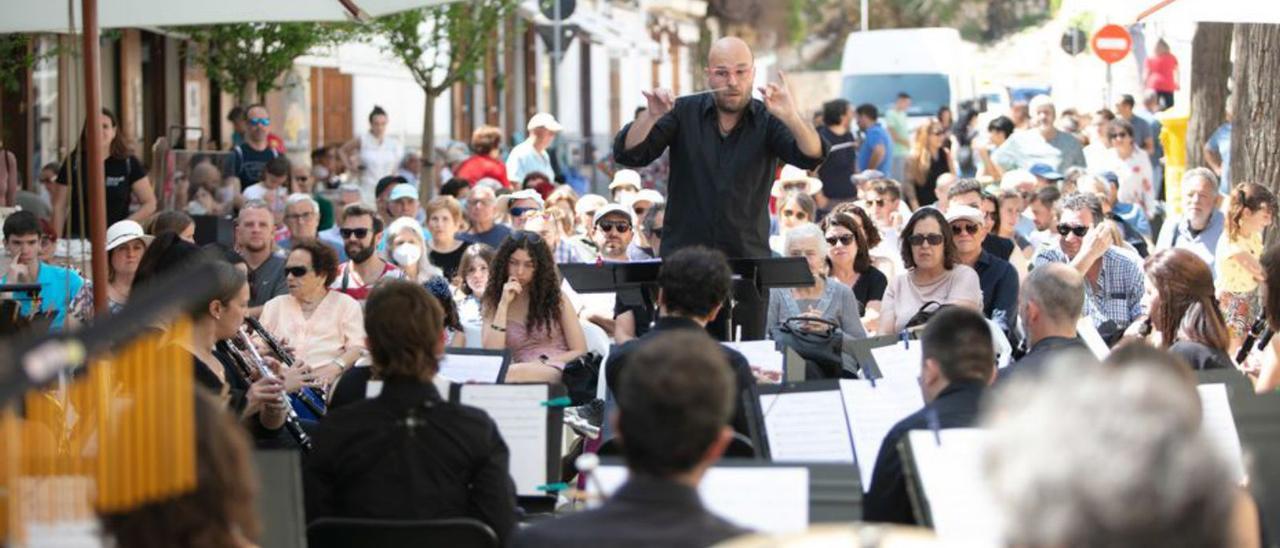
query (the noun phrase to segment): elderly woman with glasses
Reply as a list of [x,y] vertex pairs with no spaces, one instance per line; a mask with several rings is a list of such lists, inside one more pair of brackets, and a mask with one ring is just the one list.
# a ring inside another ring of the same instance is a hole
[[484,324],[482,335],[484,349],[510,349],[514,361],[507,374],[507,382],[559,382],[564,365],[586,351],[586,340],[575,309],[566,295],[560,290],[560,278],[550,250],[540,235],[534,232],[520,230],[515,232],[499,247],[491,264],[489,280],[481,299]]
[[358,301],[346,294],[329,288],[339,272],[337,254],[328,246],[315,240],[298,241],[287,256],[285,270],[288,293],[271,299],[264,305],[261,318],[262,325],[278,339],[286,341],[293,347],[296,360],[317,377],[317,384],[326,385],[335,380],[362,355],[365,349],[365,334],[362,309]]
[[766,324],[771,330],[791,318],[800,317],[814,317],[834,322],[842,333],[846,349],[853,340],[867,337],[860,318],[859,303],[850,287],[830,276],[829,246],[821,228],[811,223],[806,223],[792,229],[785,234],[786,257],[804,257],[814,280],[814,284],[808,287],[792,288],[776,288],[771,290]]
[[910,327],[917,327],[925,317],[941,306],[958,305],[982,310],[983,298],[978,275],[974,270],[960,262],[950,225],[943,214],[935,208],[922,208],[914,213],[905,225],[901,238],[901,255],[905,271],[896,275],[889,283],[882,301],[879,334],[894,334]]

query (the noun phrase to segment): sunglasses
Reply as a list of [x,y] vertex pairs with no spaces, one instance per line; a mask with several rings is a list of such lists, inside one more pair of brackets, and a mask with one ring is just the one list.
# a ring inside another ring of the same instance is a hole
[[881,207],[885,204],[885,200],[881,199],[874,200],[867,200],[867,204],[877,208]]
[[1080,225],[1059,224],[1057,227],[1057,232],[1064,237],[1072,233],[1079,237],[1084,237],[1090,228]]
[[533,207],[513,207],[509,210],[512,218],[519,218],[524,216],[525,214],[537,211],[539,211],[539,208]]
[[941,246],[944,240],[943,235],[936,233],[931,234],[914,234],[908,237],[908,242],[913,247],[922,247],[926,242],[930,246]]
[[356,228],[352,229],[342,228],[340,230],[340,234],[344,240],[352,238],[353,236],[358,239],[364,239],[369,233],[371,229],[363,228]]
[[646,232],[651,236],[660,239],[663,237],[664,231],[664,227],[654,227]]
[[602,231],[607,233],[612,231],[621,234],[628,233],[632,228],[630,223],[623,221],[602,221],[597,223],[597,227]]
[[310,272],[309,268],[302,266],[293,266],[291,267],[286,267],[284,271],[286,275],[299,278],[304,276]]
[[511,238],[513,242],[520,243],[527,241],[533,243],[543,243],[543,238],[537,232],[521,230],[512,233]]
[[250,118],[248,121],[249,124],[255,126],[270,126],[270,118]]
[[1108,137],[1112,139],[1116,139],[1126,137],[1130,136],[1129,135],[1129,134],[1121,132],[1117,133],[1112,133],[1108,134]]
[[980,228],[977,225],[969,223],[957,223],[951,225],[953,231],[957,233],[966,233],[970,235],[976,235]]
[[855,241],[854,235],[850,234],[844,234],[844,235],[828,237],[824,240],[831,246],[836,246],[837,244],[847,246]]

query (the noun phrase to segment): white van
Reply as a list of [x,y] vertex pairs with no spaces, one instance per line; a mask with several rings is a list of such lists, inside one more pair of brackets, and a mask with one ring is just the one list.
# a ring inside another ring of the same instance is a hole
[[899,93],[904,92],[911,96],[912,104],[908,112],[912,118],[934,117],[941,106],[950,106],[954,116],[959,114],[958,103],[976,97],[976,86],[969,67],[969,58],[976,48],[962,40],[958,31],[950,28],[917,28],[880,30],[850,33],[846,43],[841,66],[842,88],[840,96],[855,105],[871,103],[883,112],[892,107]]

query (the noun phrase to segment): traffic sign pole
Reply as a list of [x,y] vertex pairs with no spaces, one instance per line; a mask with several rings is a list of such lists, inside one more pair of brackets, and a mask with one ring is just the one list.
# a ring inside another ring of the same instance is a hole
[[1094,52],[1106,65],[1106,80],[1104,104],[1111,105],[1112,89],[1112,65],[1128,55],[1132,47],[1132,38],[1126,29],[1118,25],[1108,23],[1098,30],[1094,35],[1091,41],[1091,45]]

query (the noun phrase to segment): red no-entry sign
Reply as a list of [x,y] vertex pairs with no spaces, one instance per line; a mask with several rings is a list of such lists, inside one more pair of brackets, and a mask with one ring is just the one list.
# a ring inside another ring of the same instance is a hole
[[1128,31],[1119,25],[1109,24],[1099,29],[1094,35],[1091,41],[1091,48],[1100,59],[1109,64],[1113,64],[1121,60],[1130,52],[1132,45],[1132,39]]

